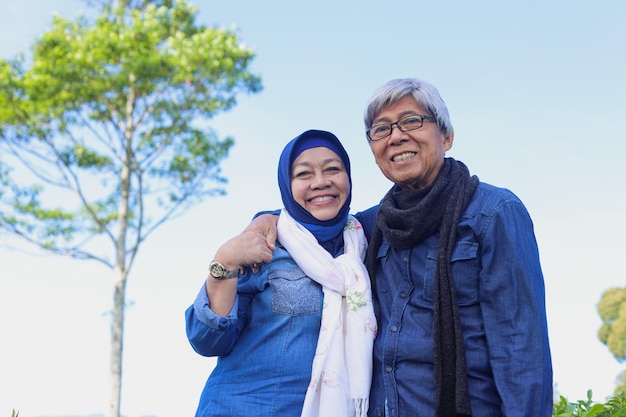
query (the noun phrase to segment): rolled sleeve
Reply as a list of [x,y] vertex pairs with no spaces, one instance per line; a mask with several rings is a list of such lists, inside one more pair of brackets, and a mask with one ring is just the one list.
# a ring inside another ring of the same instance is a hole
[[214,313],[211,308],[204,284],[194,302],[185,312],[186,320],[186,331],[188,339],[191,345],[196,352],[204,356],[220,356],[228,353],[232,348],[237,337],[237,321],[238,297],[236,297],[234,305],[227,317],[221,317]]

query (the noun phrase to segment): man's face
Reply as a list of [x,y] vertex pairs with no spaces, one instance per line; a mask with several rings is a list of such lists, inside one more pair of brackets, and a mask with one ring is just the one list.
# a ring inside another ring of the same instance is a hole
[[[426,120],[421,128],[403,133],[395,124],[389,137],[369,143],[377,164],[386,177],[405,190],[417,190],[429,186],[435,179],[443,163],[445,152],[451,148],[453,141],[453,135],[446,137],[441,133],[436,123]],[[407,95],[393,105],[383,109],[374,119],[372,125],[374,126],[381,123],[393,123],[405,116],[415,114],[431,116],[425,109],[418,105],[412,95]]]

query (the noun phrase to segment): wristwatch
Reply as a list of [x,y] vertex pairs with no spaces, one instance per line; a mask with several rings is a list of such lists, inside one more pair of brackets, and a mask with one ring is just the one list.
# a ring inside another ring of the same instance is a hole
[[233,270],[228,270],[220,263],[216,261],[212,261],[209,267],[210,275],[214,278],[218,280],[230,279],[237,278],[240,272],[239,269]]

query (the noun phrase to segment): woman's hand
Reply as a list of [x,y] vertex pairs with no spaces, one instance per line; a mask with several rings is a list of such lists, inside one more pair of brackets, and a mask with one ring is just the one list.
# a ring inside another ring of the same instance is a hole
[[[252,272],[258,272],[260,265],[271,262],[272,258],[272,253],[275,248],[273,243],[268,245],[268,239],[264,234],[246,229],[240,234],[225,242],[218,250],[215,255],[214,260],[218,261],[224,265],[227,269],[232,270],[239,268],[240,270],[248,267],[252,268]],[[275,242],[275,234],[273,239]]]
[[[243,233],[252,232],[260,235],[264,237],[267,248],[272,252],[275,248],[275,244],[277,237],[277,223],[279,216],[271,214],[262,214],[253,219],[249,225],[245,228]],[[253,272],[258,272],[258,265],[271,261],[271,257],[266,262],[258,262],[248,265],[252,267]]]
[[[249,231],[245,231],[240,234],[232,238],[220,246],[213,259],[221,264],[229,271],[239,270],[239,274],[243,273],[246,267],[250,267],[253,272],[258,272],[261,264],[267,263],[271,262],[273,248],[268,245],[265,235],[255,232]],[[238,279],[235,278],[218,280],[209,275],[206,280],[205,286],[211,309],[214,313],[220,316],[225,317],[229,314],[234,304],[236,297]]]

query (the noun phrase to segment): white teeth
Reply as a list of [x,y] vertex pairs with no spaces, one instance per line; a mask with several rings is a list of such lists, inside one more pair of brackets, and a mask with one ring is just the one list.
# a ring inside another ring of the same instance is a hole
[[319,197],[309,200],[313,203],[322,202],[328,201],[333,199],[333,197],[331,196],[321,196],[323,197]]
[[416,154],[413,152],[406,152],[396,156],[392,159],[395,162],[400,162],[408,159],[414,156]]

